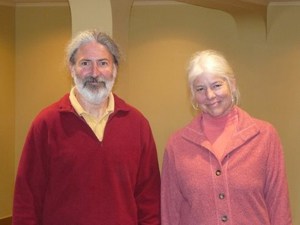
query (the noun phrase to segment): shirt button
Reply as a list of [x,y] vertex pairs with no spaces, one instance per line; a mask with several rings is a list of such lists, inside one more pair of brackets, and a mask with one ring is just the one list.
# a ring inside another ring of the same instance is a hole
[[221,217],[221,221],[223,222],[227,222],[228,221],[228,217],[225,215]]
[[224,199],[225,198],[225,194],[221,193],[220,195],[219,193],[219,199]]
[[216,176],[220,176],[221,174],[221,170],[217,170],[216,172]]

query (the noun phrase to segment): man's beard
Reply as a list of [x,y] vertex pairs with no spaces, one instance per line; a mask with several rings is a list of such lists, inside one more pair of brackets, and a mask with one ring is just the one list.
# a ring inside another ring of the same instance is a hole
[[102,77],[98,77],[88,76],[81,80],[77,74],[73,74],[73,79],[77,90],[82,97],[88,102],[92,104],[100,104],[106,100],[112,90],[112,89],[114,85],[116,74],[115,69],[113,72],[113,77],[110,81],[110,79],[105,79]]

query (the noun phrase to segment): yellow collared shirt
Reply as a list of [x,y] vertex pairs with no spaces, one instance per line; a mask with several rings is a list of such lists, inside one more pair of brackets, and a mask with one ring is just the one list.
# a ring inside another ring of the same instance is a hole
[[73,87],[70,92],[70,96],[69,97],[71,104],[74,108],[78,115],[82,116],[86,122],[101,142],[103,139],[105,127],[107,123],[109,116],[114,110],[114,97],[112,93],[110,93],[109,98],[108,105],[104,113],[100,119],[96,118],[84,110],[78,101],[75,95],[74,91],[75,87]]

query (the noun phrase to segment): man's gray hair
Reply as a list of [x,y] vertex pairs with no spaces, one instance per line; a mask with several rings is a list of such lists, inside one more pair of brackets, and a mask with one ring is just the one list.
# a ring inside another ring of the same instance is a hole
[[120,59],[120,51],[118,46],[113,40],[110,36],[103,32],[100,32],[96,30],[87,30],[82,32],[81,32],[71,40],[66,49],[66,56],[67,62],[74,66],[75,62],[75,57],[76,53],[80,47],[84,44],[94,41],[95,41],[104,46],[105,46],[108,51],[112,54],[114,61],[115,65],[118,67]]

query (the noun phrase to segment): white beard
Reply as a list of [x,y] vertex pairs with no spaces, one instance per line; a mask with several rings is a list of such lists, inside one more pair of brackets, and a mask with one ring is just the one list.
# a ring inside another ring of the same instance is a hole
[[[94,78],[90,76],[82,80],[75,74],[72,75],[77,90],[82,97],[88,102],[92,104],[100,104],[107,99],[107,98],[111,92],[114,85],[116,74],[114,70],[113,80],[109,80],[101,78]],[[95,81],[99,84],[95,85],[94,85],[90,83],[91,81],[95,82]]]

